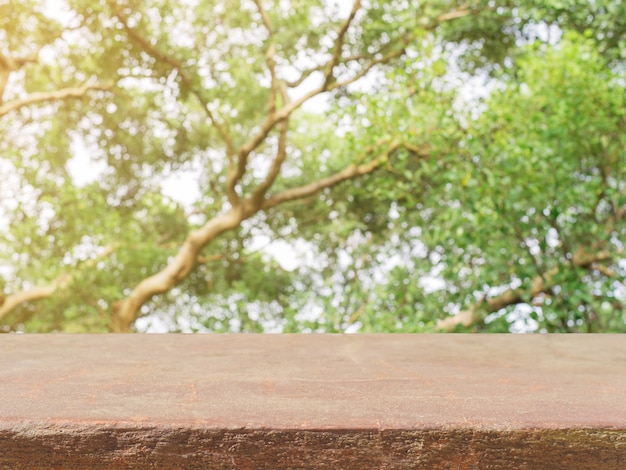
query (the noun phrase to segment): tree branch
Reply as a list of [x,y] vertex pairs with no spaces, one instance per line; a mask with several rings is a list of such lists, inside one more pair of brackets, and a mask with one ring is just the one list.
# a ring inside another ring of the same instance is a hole
[[[271,78],[271,88],[267,106],[268,116],[266,123],[270,121],[276,114],[278,94],[282,96],[284,108],[290,101],[283,84],[276,74],[276,65],[274,57],[276,49],[272,41],[273,31],[270,19],[259,0],[254,0],[268,34],[268,45],[265,56],[267,65]],[[237,153],[237,164],[230,158],[226,186],[227,199],[233,207],[241,202],[235,188],[246,172],[249,156],[255,147],[248,147],[244,145]],[[254,192],[253,199],[258,203],[267,190],[265,186],[267,181],[268,187],[273,181],[271,175],[273,171],[279,172],[286,155],[286,134],[288,127],[287,117],[281,123],[278,153],[274,160],[266,181],[258,186]],[[265,139],[276,123],[273,123],[261,140]],[[258,141],[257,146],[261,143]]]
[[336,82],[327,86],[325,91],[330,91],[337,88],[342,88],[357,81],[371,71],[375,66],[387,63],[394,59],[404,55],[406,49],[402,48],[391,52],[377,59],[371,61],[365,66],[357,73],[351,77],[347,79],[340,82]]
[[[13,309],[26,302],[30,302],[50,297],[60,290],[66,289],[72,282],[75,272],[67,272],[60,275],[49,284],[44,286],[38,286],[28,290],[9,295],[3,298],[0,295],[0,319],[9,314]],[[118,249],[117,245],[107,247],[99,254],[94,258],[89,260],[84,263],[84,267],[92,267],[103,259],[109,256]]]
[[[335,42],[334,53],[329,63],[318,65],[302,70],[300,75],[297,79],[290,81],[284,81],[289,88],[294,88],[300,85],[315,72],[327,72],[334,59],[335,63],[330,70],[340,64],[344,64],[369,58],[379,54],[384,54],[388,48],[397,43],[393,41],[389,41],[382,45],[376,52],[369,54],[356,54],[345,57],[341,57],[341,45],[339,48]],[[434,29],[442,23],[478,13],[478,10],[471,10],[469,5],[464,5],[436,17],[434,21],[422,28],[430,31]],[[352,14],[339,32],[343,31],[341,41],[353,19]],[[414,38],[413,33],[409,33],[399,42],[407,44]],[[329,80],[332,78],[325,73],[325,80]],[[353,12],[356,13],[354,7],[358,7],[357,3],[353,6]]]
[[470,15],[472,13],[469,5],[463,5],[444,14],[439,15],[436,19],[434,25],[435,26],[443,22],[449,21]]
[[[467,328],[484,320],[485,317],[506,307],[524,302],[523,297],[533,298],[542,293],[549,291],[554,285],[553,279],[562,267],[555,267],[548,271],[542,276],[538,276],[532,279],[530,290],[526,291],[519,289],[510,289],[497,296],[477,302],[467,309],[460,312],[456,315],[438,321],[435,330],[442,332],[453,332],[457,326],[461,325]],[[572,258],[573,266],[588,269],[594,267],[596,263],[613,259],[609,252],[603,250],[596,253],[588,253],[585,249],[579,248]]]
[[261,16],[264,25],[270,35],[270,37],[273,33],[273,29],[270,18],[265,10],[262,6],[260,0],[254,0],[254,2]]
[[382,152],[375,158],[368,162],[360,165],[351,164],[340,171],[327,177],[302,186],[288,189],[277,194],[264,201],[261,207],[264,210],[269,209],[289,201],[305,198],[321,191],[327,188],[332,187],[344,181],[371,173],[377,169],[387,161],[389,154],[401,147],[402,143],[393,142]]
[[278,146],[276,155],[273,160],[270,168],[263,182],[258,185],[253,192],[252,198],[254,205],[259,205],[267,192],[274,182],[279,174],[286,157],[288,123],[290,122],[286,118],[281,124],[278,142]]
[[333,76],[333,71],[340,59],[344,42],[344,38],[361,5],[360,0],[355,0],[351,12],[342,25],[335,41],[333,54],[330,60],[326,65],[324,69],[324,81],[322,87],[325,88],[331,83]]
[[105,84],[99,84],[86,84],[79,87],[71,88],[66,88],[49,92],[35,92],[25,98],[10,101],[0,107],[0,117],[10,112],[35,103],[62,100],[72,98],[81,98],[90,90],[99,90],[106,91],[111,89],[113,85],[111,83]]
[[286,85],[290,88],[294,88],[300,85],[315,72],[324,70],[324,65],[318,65],[301,71],[300,77],[292,81],[285,81]]
[[141,281],[132,291],[129,296],[114,305],[110,328],[115,332],[128,332],[132,323],[139,317],[141,306],[154,296],[166,292],[185,278],[197,262],[200,251],[210,242],[222,234],[239,226],[242,221],[254,213],[241,205],[208,221],[204,226],[188,235],[177,253],[167,266],[157,273]]
[[[254,190],[251,198],[253,205],[258,207],[270,187],[271,187],[278,175],[286,158],[287,139],[287,135],[289,124],[289,119],[287,116],[280,124],[277,151],[270,168],[263,182],[258,185]],[[266,60],[271,76],[271,81],[272,90],[268,107],[270,114],[276,113],[276,106],[277,96],[280,95],[282,99],[282,107],[290,105],[290,98],[286,89],[285,83],[277,77],[275,59],[274,61],[275,48],[273,44],[268,48],[266,55]],[[272,33],[271,24],[267,18],[266,25],[271,39]],[[267,16],[257,0],[258,7],[263,15]]]

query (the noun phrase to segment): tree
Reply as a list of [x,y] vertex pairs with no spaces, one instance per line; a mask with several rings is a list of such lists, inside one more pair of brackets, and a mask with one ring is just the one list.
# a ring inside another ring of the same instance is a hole
[[[0,238],[3,284],[0,317],[9,330],[128,331],[141,315],[178,319],[192,329],[252,331],[344,330],[352,325],[366,331],[453,329],[459,324],[488,330],[509,329],[513,306],[543,304],[524,314],[518,306],[513,312],[543,328],[623,330],[620,255],[624,208],[624,87],[622,63],[624,28],[621,2],[609,2],[590,13],[586,2],[499,2],[355,2],[346,10],[343,2],[288,1],[197,2],[68,0],[52,10],[51,4],[12,2],[0,21],[7,48],[0,51],[2,145],[0,159],[4,174],[2,211],[8,227]],[[257,245],[264,239],[300,244],[319,259],[287,271]],[[496,90],[473,113],[463,108],[463,79],[481,77]],[[192,203],[184,204],[164,192],[164,180],[194,173],[198,184]],[[81,180],[70,170],[83,159],[99,169],[94,177]],[[535,36],[554,31],[583,31],[587,39],[573,33],[533,43]]]

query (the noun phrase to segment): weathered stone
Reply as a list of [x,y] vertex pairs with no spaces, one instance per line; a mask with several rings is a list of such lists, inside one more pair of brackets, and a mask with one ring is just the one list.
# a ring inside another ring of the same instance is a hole
[[626,336],[615,335],[516,336],[510,335],[195,335],[94,336],[84,335],[0,335],[0,468],[204,468],[249,469],[300,468],[357,469],[542,468],[551,469],[626,468]]

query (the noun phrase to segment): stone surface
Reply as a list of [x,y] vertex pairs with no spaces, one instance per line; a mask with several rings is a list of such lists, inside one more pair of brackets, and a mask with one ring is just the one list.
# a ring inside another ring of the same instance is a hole
[[236,469],[283,468],[375,469],[398,468],[626,468],[626,336],[614,335],[350,335],[1,335],[0,340],[0,468],[213,468]]

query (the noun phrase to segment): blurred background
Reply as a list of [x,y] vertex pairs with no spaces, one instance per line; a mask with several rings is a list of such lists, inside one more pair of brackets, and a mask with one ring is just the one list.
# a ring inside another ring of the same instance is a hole
[[143,0],[6,0],[0,4],[0,330],[4,332],[452,332],[626,332],[626,3],[622,0],[483,1]]

